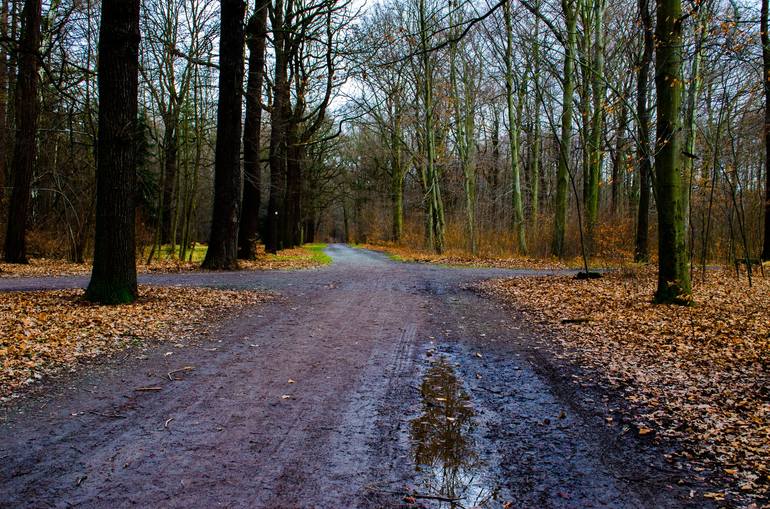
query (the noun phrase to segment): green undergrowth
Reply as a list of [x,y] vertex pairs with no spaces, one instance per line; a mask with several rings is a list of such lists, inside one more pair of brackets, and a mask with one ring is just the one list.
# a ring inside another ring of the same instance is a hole
[[311,252],[313,261],[321,265],[328,265],[332,263],[332,258],[327,254],[323,251],[329,246],[325,243],[310,243],[303,246],[303,247]]
[[[163,244],[158,251],[157,247],[153,257],[158,260],[178,260],[180,245]],[[204,244],[195,243],[192,248],[186,251],[184,261],[188,261],[196,263],[202,263],[206,254],[208,246]],[[153,246],[148,246],[144,248],[141,260],[147,260]]]

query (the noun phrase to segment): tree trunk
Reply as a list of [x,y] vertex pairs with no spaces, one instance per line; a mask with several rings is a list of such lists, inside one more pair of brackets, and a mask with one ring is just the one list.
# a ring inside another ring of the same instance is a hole
[[[0,44],[0,206],[2,206],[5,190],[8,167],[8,160],[7,156],[8,150],[8,133],[7,112],[8,90],[8,69],[7,54],[5,49],[5,45]],[[5,39],[8,37],[8,0],[0,0],[0,38]]]
[[620,108],[617,119],[616,137],[615,144],[615,151],[612,163],[611,202],[611,211],[613,215],[617,215],[620,211],[620,194],[621,176],[624,172],[626,156],[626,143],[625,130],[628,117],[628,108],[625,100],[620,100]]
[[37,150],[36,139],[39,106],[38,101],[38,73],[39,61],[38,56],[41,40],[40,28],[42,4],[41,0],[26,0],[22,13],[22,26],[21,37],[18,48],[18,73],[15,96],[16,135],[12,163],[12,189],[8,212],[8,217],[5,244],[5,261],[11,263],[26,263],[26,233],[31,195],[31,186]]
[[586,211],[586,222],[588,237],[588,246],[593,250],[595,228],[598,218],[600,191],[601,172],[603,160],[602,141],[602,136],[604,112],[604,105],[606,89],[604,71],[604,53],[605,49],[604,34],[604,24],[605,0],[593,0],[593,62],[591,68],[591,87],[593,98],[589,146],[589,162]]
[[650,118],[648,106],[648,89],[649,73],[654,51],[654,38],[651,15],[649,8],[649,0],[639,0],[640,17],[642,21],[643,35],[643,52],[637,76],[637,124],[638,138],[637,157],[639,161],[639,192],[638,215],[635,242],[635,262],[647,262],[649,258],[648,238],[649,234],[650,177],[652,171],[650,148]]
[[492,135],[491,140],[492,144],[491,179],[491,189],[493,193],[491,207],[491,216],[492,230],[497,232],[498,220],[498,214],[499,198],[498,194],[499,184],[500,152],[500,124],[498,111],[493,109],[492,113],[494,116],[492,128]]
[[433,66],[428,44],[428,29],[426,20],[427,14],[424,0],[420,0],[419,7],[420,38],[422,51],[422,64],[423,78],[422,89],[424,113],[425,145],[425,169],[426,197],[428,204],[427,212],[430,216],[429,244],[431,249],[440,255],[444,250],[444,227],[443,206],[440,189],[439,176],[439,171],[436,165],[436,151],[434,107],[433,74]]
[[291,114],[290,103],[290,92],[288,80],[288,57],[286,45],[287,34],[282,30],[284,5],[283,0],[276,0],[274,10],[274,18],[270,20],[273,27],[273,44],[275,56],[275,74],[273,82],[273,96],[271,112],[271,128],[269,153],[270,183],[266,224],[266,234],[264,240],[266,251],[275,254],[281,246],[279,241],[280,229],[283,219],[280,214],[283,208],[285,188],[287,137],[288,120]]
[[[452,94],[454,98],[453,105],[455,146],[463,177],[468,248],[474,256],[477,252],[477,240],[475,211],[476,197],[476,171],[473,151],[474,147],[475,116],[475,99],[471,74],[466,62],[462,62],[462,74],[463,90],[459,90],[458,77],[458,41],[454,40],[450,45],[450,83]],[[453,18],[452,12],[460,12],[460,7],[457,1],[453,0],[449,5],[450,13],[450,24],[456,28],[462,25],[462,17]],[[460,40],[459,31],[454,28],[452,38]]]
[[691,74],[687,91],[687,104],[685,114],[685,137],[684,156],[681,173],[682,183],[682,205],[685,224],[685,237],[690,227],[690,210],[692,179],[692,175],[694,164],[697,133],[697,106],[702,84],[701,67],[703,48],[708,28],[709,10],[708,5],[704,2],[699,9],[697,22],[694,27],[694,54],[692,58]]
[[534,37],[532,53],[533,65],[533,80],[534,92],[533,139],[530,144],[530,159],[529,164],[531,173],[530,194],[530,218],[532,231],[537,231],[540,211],[539,197],[540,193],[542,136],[541,135],[541,90],[540,79],[541,71],[540,36],[540,19],[539,15],[540,5],[540,0],[536,0],[535,9],[538,14],[535,18]]
[[764,131],[765,153],[765,192],[764,215],[764,240],[762,254],[762,260],[770,260],[770,37],[768,33],[768,0],[762,0],[761,17],[761,26],[760,30],[762,47],[765,102]]
[[401,109],[399,98],[395,98],[395,102],[392,115],[393,124],[393,128],[391,132],[391,186],[392,216],[392,240],[397,243],[400,243],[403,233],[403,222],[404,218],[403,213],[404,174],[402,154]]
[[255,245],[258,234],[261,184],[261,165],[260,160],[261,138],[261,118],[262,114],[261,99],[264,77],[264,68],[268,3],[264,0],[257,3],[256,12],[251,16],[247,28],[247,43],[249,50],[249,67],[246,97],[246,108],[243,138],[244,164],[244,184],[241,222],[239,231],[238,258],[243,259],[253,259],[256,255]]
[[552,250],[552,254],[561,257],[563,253],[568,203],[569,162],[572,140],[572,125],[574,78],[574,63],[576,48],[576,9],[574,0],[562,0],[562,8],[566,18],[567,38],[565,49],[562,106],[561,136],[559,146],[559,161],[556,187],[556,204]]
[[305,161],[305,149],[299,138],[299,124],[291,120],[287,135],[286,188],[286,195],[283,231],[283,247],[290,248],[300,245],[302,241],[301,235],[302,209],[302,190],[303,168]]
[[167,116],[164,126],[165,129],[163,139],[163,168],[162,206],[161,215],[161,221],[160,244],[172,243],[170,251],[173,252],[173,243],[177,240],[172,238],[172,223],[176,207],[174,201],[175,184],[176,184],[178,169],[178,128],[177,130],[178,116],[173,110]]
[[[527,250],[526,241],[526,229],[524,219],[521,189],[521,174],[519,160],[519,128],[518,121],[521,117],[520,113],[522,104],[523,94],[519,93],[519,104],[514,106],[513,45],[513,34],[510,2],[506,2],[503,7],[503,11],[506,33],[505,63],[506,97],[507,112],[509,128],[509,147],[511,162],[512,194],[512,207],[513,211],[512,218],[513,232],[516,239],[518,254],[526,254]],[[525,87],[519,82],[520,92]]]
[[220,64],[218,109],[217,114],[217,134],[215,156],[214,202],[209,245],[202,267],[211,270],[228,270],[237,269],[237,256],[238,234],[242,188],[240,165],[240,146],[241,140],[242,88],[244,68],[244,58],[243,54],[245,3],[241,0],[221,0]]
[[658,211],[658,270],[658,286],[654,299],[656,303],[687,303],[691,292],[689,275],[682,201],[680,138],[681,125],[682,73],[682,17],[681,0],[658,0],[657,7],[656,44],[656,70],[655,81],[657,97],[657,117],[655,170],[656,200]]
[[135,300],[137,293],[135,230],[135,210],[137,118],[138,56],[140,38],[139,23],[140,0],[105,0],[102,5],[99,46],[98,84],[100,101],[98,123],[97,160],[97,198],[93,271],[86,293],[87,300],[104,304],[126,303]]

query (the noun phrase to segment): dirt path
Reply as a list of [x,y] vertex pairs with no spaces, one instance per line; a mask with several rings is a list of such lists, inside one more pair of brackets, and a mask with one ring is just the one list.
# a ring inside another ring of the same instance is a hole
[[[600,415],[551,370],[548,359],[538,353],[526,326],[461,286],[488,277],[507,275],[513,271],[448,269],[391,262],[380,254],[338,246],[328,248],[335,264],[323,269],[299,272],[221,273],[143,276],[143,283],[265,288],[279,291],[285,298],[226,319],[213,337],[168,354],[169,346],[111,363],[105,368],[75,376],[65,388],[9,406],[0,416],[0,507],[416,507],[404,496],[411,491],[426,496],[413,501],[426,507],[450,507],[440,499],[455,499],[456,507],[565,507],[686,507],[690,490],[657,463],[655,451],[635,447],[603,428]],[[47,278],[31,280],[0,280],[0,290],[81,286],[84,278]],[[194,370],[179,372],[169,380],[168,372],[190,365]]]

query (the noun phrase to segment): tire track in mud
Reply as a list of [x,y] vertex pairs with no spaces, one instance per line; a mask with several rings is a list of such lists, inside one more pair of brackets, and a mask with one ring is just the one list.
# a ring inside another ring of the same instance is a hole
[[[264,507],[298,507],[311,503],[316,506],[333,506],[341,500],[351,503],[358,497],[365,479],[363,475],[370,467],[370,446],[376,430],[372,424],[382,395],[409,365],[415,336],[415,327],[412,323],[405,326],[393,321],[393,316],[409,317],[410,297],[404,294],[405,286],[399,281],[382,275],[363,284],[357,279],[337,287],[333,292],[350,293],[353,301],[346,306],[334,305],[332,309],[343,309],[342,315],[335,317],[324,316],[323,320],[331,324],[346,322],[344,330],[331,330],[327,333],[357,339],[349,347],[362,349],[367,358],[359,360],[348,385],[339,392],[346,392],[346,403],[324,404],[322,414],[326,415],[324,433],[318,434],[311,424],[305,426],[297,439],[302,445],[303,455],[297,457],[297,461],[282,461],[283,465],[272,486],[274,496],[264,502]],[[305,461],[309,457],[314,457],[323,467],[320,472],[316,463]],[[360,291],[366,291],[367,298],[360,299]],[[314,421],[303,415],[305,421]]]
[[482,507],[497,507],[507,500],[515,507],[568,508],[581,507],[642,508],[695,507],[699,503],[688,498],[687,491],[673,482],[628,482],[628,469],[638,469],[642,459],[632,451],[619,452],[627,458],[624,464],[605,462],[607,441],[611,434],[581,414],[574,400],[541,371],[548,368],[543,358],[531,354],[538,351],[537,342],[525,323],[501,319],[500,309],[493,303],[465,290],[455,288],[445,292],[439,291],[432,322],[433,329],[437,331],[437,350],[453,362],[458,376],[464,382],[476,412],[477,426],[473,433],[478,453],[485,461],[486,468],[479,469],[478,476],[487,478],[487,483],[500,489],[499,500]]

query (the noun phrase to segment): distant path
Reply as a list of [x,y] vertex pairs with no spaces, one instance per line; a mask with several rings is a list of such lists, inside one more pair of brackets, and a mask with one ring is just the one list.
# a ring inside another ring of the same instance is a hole
[[[500,507],[508,500],[516,507],[685,507],[690,500],[666,473],[649,474],[648,459],[622,447],[601,425],[601,418],[575,410],[575,392],[554,376],[533,349],[527,326],[461,286],[480,280],[528,271],[457,269],[391,262],[382,254],[335,245],[327,250],[335,263],[322,269],[291,272],[251,272],[142,275],[139,281],[150,284],[272,289],[286,297],[226,319],[210,338],[179,349],[166,344],[72,377],[63,387],[9,406],[0,415],[0,507],[401,507],[406,486],[426,496],[453,498],[462,506]],[[0,279],[0,291],[80,287],[87,283],[87,277]],[[418,500],[427,507],[449,507],[433,497]],[[168,372],[187,366],[195,368],[171,376]],[[425,465],[416,471],[415,456]]]
[[[373,268],[388,271],[394,266],[403,265],[392,262],[385,254],[362,249],[354,249],[338,244],[332,244],[326,251],[334,260],[333,264],[316,269],[298,270],[233,271],[215,271],[152,273],[139,274],[138,279],[140,284],[173,286],[198,286],[236,288],[290,289],[298,284],[304,285],[323,284],[331,279],[348,277],[351,269],[366,270]],[[0,291],[23,291],[53,289],[86,288],[90,276],[76,276],[28,277],[8,277],[0,278]],[[461,267],[450,269],[431,264],[412,265],[430,278],[432,274],[442,274],[441,279],[447,279],[448,272],[460,271],[456,280],[535,275],[540,275],[577,272],[569,270],[531,270],[471,268]]]

